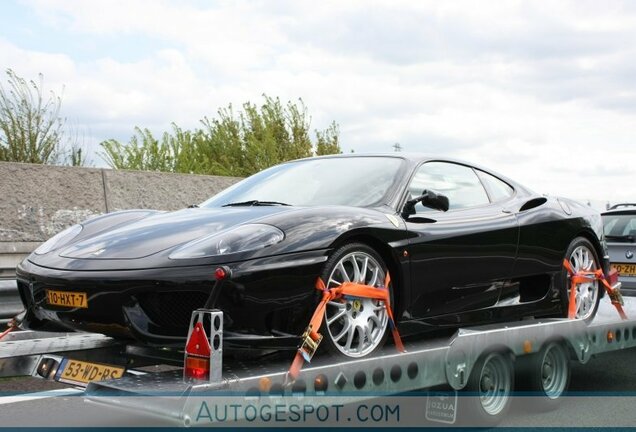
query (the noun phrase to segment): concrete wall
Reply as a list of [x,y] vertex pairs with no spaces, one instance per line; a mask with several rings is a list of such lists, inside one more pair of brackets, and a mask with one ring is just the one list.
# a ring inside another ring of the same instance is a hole
[[98,214],[131,208],[148,208],[164,210],[174,210],[201,202],[240,179],[228,177],[129,171],[119,171],[107,169],[49,166],[29,164],[0,162],[0,278],[10,277],[16,264],[39,244],[64,228]]

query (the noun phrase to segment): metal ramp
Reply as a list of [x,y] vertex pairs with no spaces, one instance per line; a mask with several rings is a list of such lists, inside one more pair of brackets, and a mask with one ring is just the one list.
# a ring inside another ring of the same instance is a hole
[[122,343],[101,334],[83,333],[59,333],[28,331],[16,331],[6,335],[0,342],[0,377],[34,375],[42,355],[64,355],[68,353],[116,347]]

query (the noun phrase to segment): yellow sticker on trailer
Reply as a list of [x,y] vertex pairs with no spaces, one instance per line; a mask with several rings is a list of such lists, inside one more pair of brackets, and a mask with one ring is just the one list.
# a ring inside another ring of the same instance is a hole
[[93,381],[101,381],[119,378],[123,376],[125,368],[116,366],[87,362],[69,359],[66,359],[62,362],[61,369],[56,375],[56,380],[63,382],[75,384],[87,384]]
[[79,308],[88,308],[87,296],[86,292],[55,291],[46,289],[47,303],[51,305],[60,306]]

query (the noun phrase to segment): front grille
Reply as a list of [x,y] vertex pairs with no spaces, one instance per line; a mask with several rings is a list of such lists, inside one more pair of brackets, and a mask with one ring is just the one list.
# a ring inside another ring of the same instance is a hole
[[178,291],[176,292],[165,292],[145,293],[138,296],[139,304],[148,317],[159,327],[178,328],[188,329],[192,312],[196,309],[204,307],[209,295],[206,293],[198,291]]

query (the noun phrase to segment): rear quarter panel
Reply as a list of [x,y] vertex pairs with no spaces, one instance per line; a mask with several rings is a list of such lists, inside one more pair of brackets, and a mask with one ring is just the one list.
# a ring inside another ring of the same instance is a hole
[[[524,276],[556,272],[562,270],[562,262],[568,247],[572,240],[579,236],[585,237],[592,242],[601,261],[606,254],[603,238],[603,228],[600,213],[578,202],[561,198],[549,198],[544,205],[517,214],[520,227],[519,247],[514,272],[515,276]],[[607,265],[604,261],[603,265],[605,270]]]

